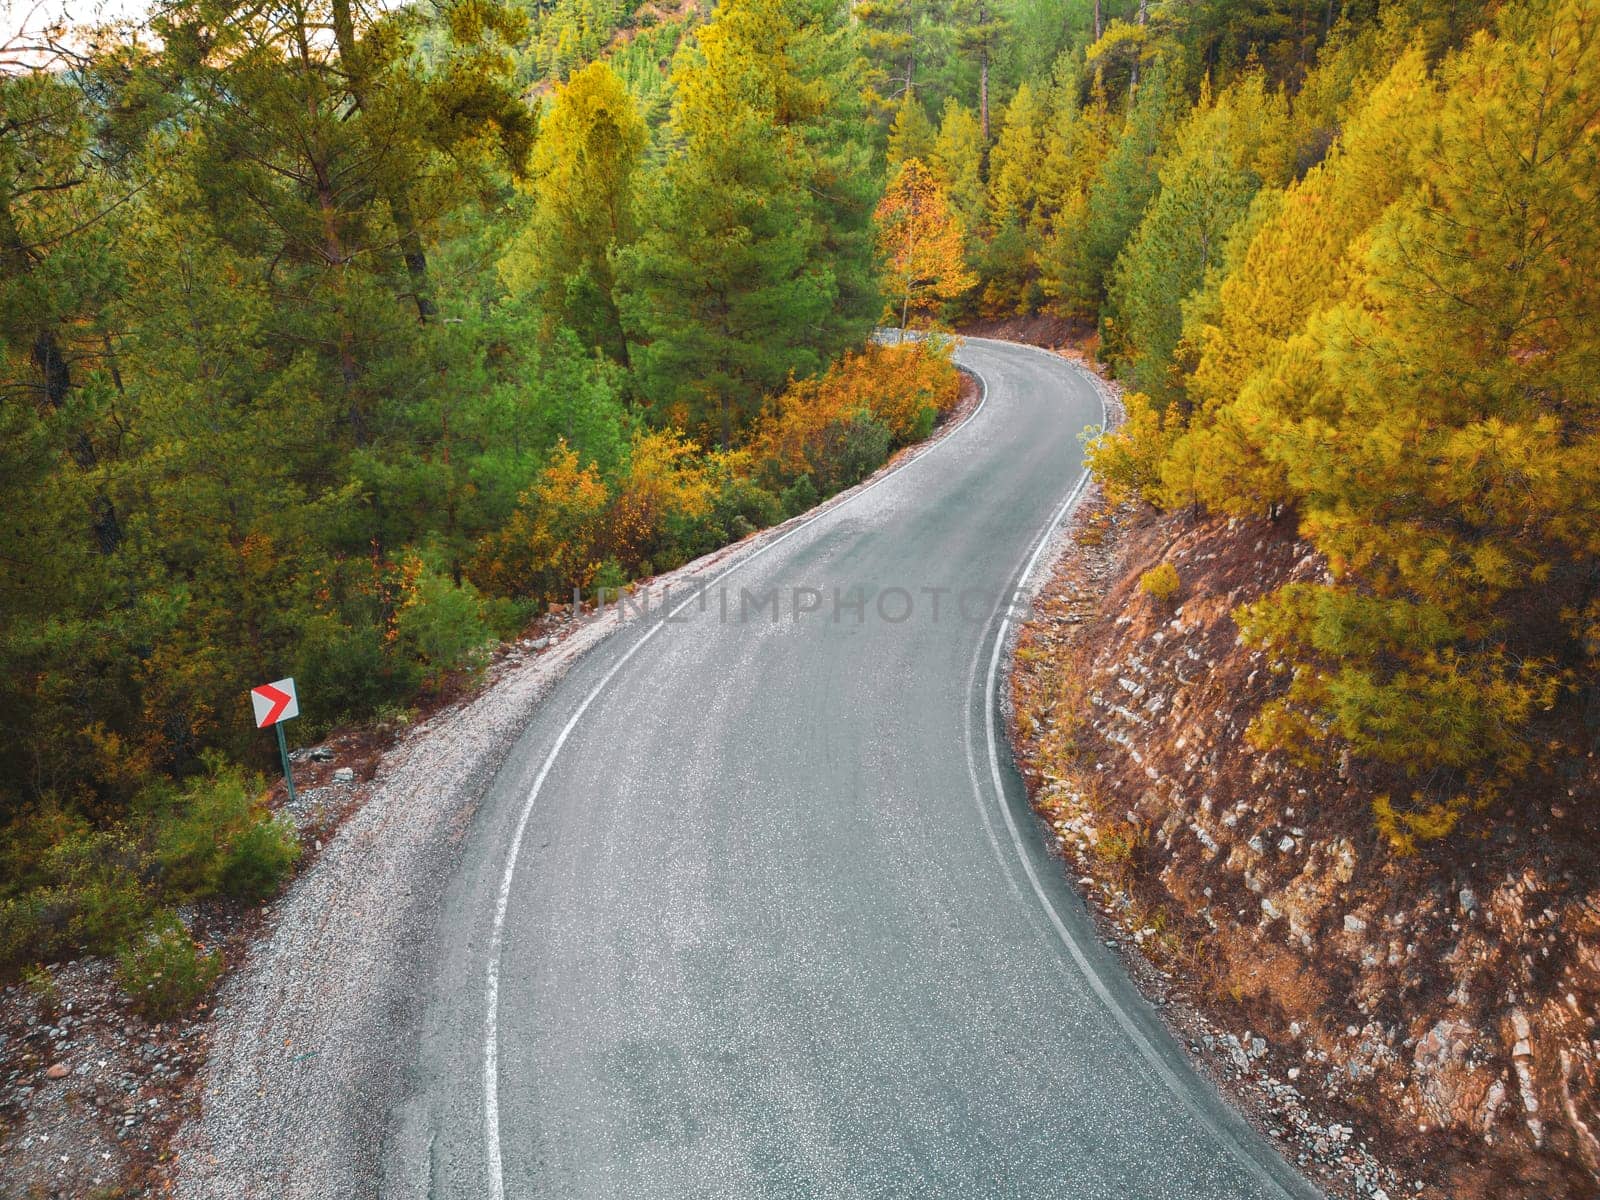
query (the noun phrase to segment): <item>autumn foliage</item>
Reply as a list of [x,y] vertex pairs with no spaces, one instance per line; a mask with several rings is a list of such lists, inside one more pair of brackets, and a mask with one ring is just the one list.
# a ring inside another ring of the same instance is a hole
[[946,190],[922,161],[910,157],[901,164],[878,207],[879,242],[884,261],[884,293],[891,312],[897,314],[902,328],[906,327],[912,313],[932,312],[940,303],[955,299],[977,282],[965,265],[965,239],[959,220],[954,216]]
[[610,494],[595,465],[584,465],[564,440],[551,450],[549,460],[535,483],[518,497],[518,504],[504,528],[482,540],[472,574],[483,586],[504,594],[537,597],[560,597],[574,588],[587,588],[599,567]]
[[1341,138],[1304,177],[1259,195],[1227,236],[1219,270],[1183,303],[1181,338],[1194,360],[1165,359],[1158,395],[1131,397],[1129,424],[1093,449],[1094,464],[1115,488],[1170,508],[1195,503],[1226,514],[1287,516],[1328,562],[1326,579],[1291,583],[1237,613],[1246,641],[1266,650],[1289,683],[1252,725],[1253,741],[1316,762],[1343,751],[1378,766],[1393,783],[1377,802],[1378,827],[1402,851],[1452,830],[1461,816],[1506,795],[1539,760],[1583,752],[1583,713],[1596,711],[1600,616],[1600,414],[1592,384],[1600,367],[1600,327],[1593,296],[1600,246],[1592,216],[1600,173],[1600,12],[1569,0],[1538,0],[1504,9],[1497,24],[1432,69],[1419,46],[1399,53],[1350,103]]
[[481,539],[468,574],[486,592],[545,602],[567,602],[575,589],[592,600],[594,589],[673,567],[854,483],[880,465],[891,449],[925,436],[959,396],[959,382],[948,340],[935,339],[893,346],[874,345],[847,355],[821,376],[793,381],[771,403],[744,446],[731,451],[707,451],[676,430],[644,430],[633,435],[623,462],[609,474],[560,440],[533,485],[523,491],[504,527]]

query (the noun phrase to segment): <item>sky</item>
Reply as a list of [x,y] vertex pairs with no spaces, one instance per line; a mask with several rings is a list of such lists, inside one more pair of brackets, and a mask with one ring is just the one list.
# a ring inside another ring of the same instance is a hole
[[[45,43],[44,33],[64,19],[68,26],[111,22],[144,17],[152,0],[0,0],[0,73],[60,66],[54,53],[41,48]],[[81,40],[69,33],[59,42],[71,48]]]
[[29,27],[64,14],[70,23],[91,23],[142,15],[148,8],[147,0],[0,0],[0,13],[4,14],[4,25],[14,28],[26,23]]

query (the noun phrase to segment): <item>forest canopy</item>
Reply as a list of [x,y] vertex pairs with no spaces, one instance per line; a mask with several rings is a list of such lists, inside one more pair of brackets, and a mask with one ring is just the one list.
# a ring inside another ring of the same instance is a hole
[[[165,0],[143,26],[19,34],[0,74],[0,817],[0,974],[39,957],[115,947],[163,907],[208,889],[259,895],[294,861],[258,799],[270,745],[248,723],[247,688],[289,674],[301,683],[303,739],[450,693],[550,603],[659,572],[809,507],[927,432],[957,395],[948,342],[871,346],[872,327],[1047,314],[1073,324],[1131,388],[1128,425],[1094,448],[1097,470],[1119,492],[1163,507],[1292,521],[1330,563],[1327,581],[1283,590],[1239,617],[1293,680],[1252,736],[1304,756],[1339,744],[1406,777],[1380,820],[1399,846],[1448,829],[1460,808],[1500,793],[1548,745],[1550,716],[1595,707],[1600,615],[1595,363],[1597,12],[1593,0],[1325,0],[722,0],[719,4],[480,0],[373,8],[345,0]],[[222,830],[206,862],[172,857],[203,812]]]

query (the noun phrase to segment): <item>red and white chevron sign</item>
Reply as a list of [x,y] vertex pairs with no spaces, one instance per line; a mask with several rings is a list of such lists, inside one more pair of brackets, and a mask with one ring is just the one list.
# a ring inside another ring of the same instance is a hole
[[294,681],[292,677],[256,687],[250,691],[257,727],[263,728],[299,716],[298,700]]

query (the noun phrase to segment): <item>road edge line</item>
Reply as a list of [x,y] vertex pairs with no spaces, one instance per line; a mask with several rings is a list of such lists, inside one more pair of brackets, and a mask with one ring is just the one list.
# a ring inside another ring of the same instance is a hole
[[[995,638],[982,694],[990,781],[1016,855],[1036,899],[1085,981],[1143,1058],[1153,1067],[1167,1089],[1197,1120],[1221,1147],[1230,1151],[1256,1180],[1289,1200],[1322,1200],[1322,1193],[1284,1161],[1269,1144],[1264,1147],[1276,1156],[1282,1171],[1275,1170],[1184,1085],[1162,1053],[1091,961],[1046,893],[1030,859],[1006,797],[999,760],[995,718],[999,702],[997,686],[1000,659],[1009,640],[1012,622],[1007,596],[1002,596],[990,616]],[[1041,529],[1032,551],[1016,575],[1010,596],[1027,587],[1043,552],[1062,521],[1080,499],[1092,476],[1086,464],[1068,496]],[[1006,864],[989,818],[973,756],[971,714],[978,667],[987,638],[979,640],[969,671],[967,689],[968,699],[964,720],[969,777],[992,847],[1003,868]],[[1062,355],[1020,343],[1004,343],[1036,350],[1087,377],[1088,370]],[[1108,418],[1104,396],[1094,387],[1103,429]],[[976,368],[969,368],[981,381],[986,402],[988,382]],[[1228,1111],[1248,1129],[1248,1122],[1229,1107]],[[1295,1186],[1279,1176],[1286,1171]],[[1218,1095],[1219,1102],[1227,1106],[1227,1099]]]

